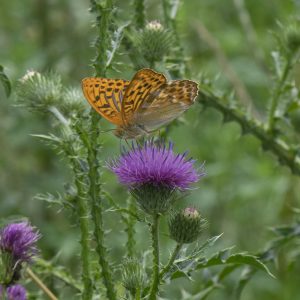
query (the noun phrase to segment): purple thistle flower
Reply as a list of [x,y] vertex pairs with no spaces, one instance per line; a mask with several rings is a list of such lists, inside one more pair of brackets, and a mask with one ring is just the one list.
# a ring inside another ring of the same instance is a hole
[[6,289],[7,295],[8,300],[25,300],[27,299],[26,294],[26,290],[22,285],[16,284],[11,286]]
[[164,186],[170,189],[175,189],[184,190],[188,189],[190,185],[198,181],[204,174],[204,173],[197,171],[194,167],[195,160],[185,158],[187,153],[177,154],[173,152],[173,144],[169,142],[169,147],[167,147],[163,144],[156,145],[153,141],[148,141],[142,146],[132,146],[131,150],[122,154],[120,158],[112,162],[109,167],[117,176],[120,182],[130,188],[135,188],[146,184],[150,184],[154,186]]
[[40,234],[27,222],[22,222],[18,223],[14,223],[10,224],[3,228],[0,232],[0,251],[4,253],[5,252],[9,253],[12,257],[15,262],[19,261],[20,262],[29,262],[38,252],[36,247],[36,243],[40,237]]

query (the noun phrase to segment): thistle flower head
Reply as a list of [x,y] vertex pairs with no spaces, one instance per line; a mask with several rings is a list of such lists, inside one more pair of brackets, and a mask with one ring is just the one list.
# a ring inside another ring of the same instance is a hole
[[36,241],[40,238],[40,234],[27,222],[21,222],[19,223],[14,223],[10,224],[3,228],[0,232],[0,251],[3,253],[7,253],[11,255],[13,261],[25,262],[29,262],[36,255],[38,251],[36,247]]
[[194,166],[195,161],[187,158],[186,153],[180,154],[176,154],[173,150],[173,145],[171,142],[167,148],[163,143],[156,145],[153,141],[148,141],[142,146],[134,146],[127,152],[123,153],[119,159],[114,161],[110,166],[110,169],[117,175],[120,182],[130,188],[147,184],[150,184],[156,186],[163,186],[172,189],[186,190],[194,183],[198,181],[204,174],[196,170]]
[[162,25],[159,21],[155,20],[153,21],[149,21],[151,22],[147,23],[145,27],[147,31],[148,30],[159,31],[164,29]]
[[155,213],[164,213],[169,209],[171,204],[174,202],[177,191],[183,191],[189,189],[191,185],[199,180],[204,174],[194,168],[195,161],[187,158],[186,153],[180,154],[174,153],[172,142],[168,147],[161,143],[157,145],[153,141],[149,141],[140,146],[134,146],[128,151],[123,153],[120,158],[112,162],[109,167],[117,176],[120,182],[127,186],[144,211],[150,214]]
[[6,289],[7,299],[10,300],[25,300],[27,299],[26,294],[26,289],[21,285],[18,284],[10,286]]

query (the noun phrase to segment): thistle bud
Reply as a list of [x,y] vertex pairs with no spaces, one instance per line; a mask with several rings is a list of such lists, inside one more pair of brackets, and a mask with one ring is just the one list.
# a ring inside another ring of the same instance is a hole
[[164,56],[168,54],[173,42],[173,38],[171,32],[165,29],[162,24],[157,21],[152,21],[147,24],[143,30],[138,33],[137,42],[138,40],[138,47],[145,58],[148,62],[153,63],[161,60]]
[[48,110],[48,108],[57,104],[61,102],[62,98],[61,96],[63,87],[61,82],[61,78],[57,74],[51,73],[43,75],[35,71],[29,71],[20,79],[16,89],[18,100],[20,104],[27,107],[32,110],[44,112]]
[[145,285],[145,277],[144,275],[145,273],[139,261],[135,259],[129,259],[124,262],[124,263],[122,267],[122,282],[125,288],[134,296],[137,292],[142,290]]
[[199,236],[206,221],[200,216],[200,214],[196,208],[188,207],[172,216],[169,221],[169,229],[172,240],[173,238],[178,244],[190,243],[194,242]]
[[285,34],[286,36],[286,41],[288,49],[292,52],[296,52],[300,47],[300,28],[298,24],[296,23],[294,23],[287,27]]

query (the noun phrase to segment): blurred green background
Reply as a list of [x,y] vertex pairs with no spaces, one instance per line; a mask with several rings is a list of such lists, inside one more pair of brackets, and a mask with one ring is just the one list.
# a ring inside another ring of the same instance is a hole
[[[176,150],[181,151],[189,150],[190,154],[201,163],[205,161],[207,175],[181,206],[187,203],[196,205],[209,222],[207,236],[225,232],[217,247],[234,246],[236,251],[248,251],[254,253],[262,249],[273,235],[269,230],[271,226],[292,222],[294,217],[290,207],[299,207],[299,178],[292,176],[289,170],[279,165],[274,156],[261,150],[260,142],[251,136],[241,136],[240,127],[233,123],[222,123],[222,116],[214,110],[202,110],[198,103],[185,114],[185,124],[172,129],[170,137],[175,143]],[[265,1],[253,0],[244,1],[252,22],[253,36],[249,35],[241,23],[242,13],[237,0],[219,1],[215,0],[183,1],[178,12],[178,28],[191,70],[190,79],[196,79],[200,72],[217,79],[216,85],[224,90],[240,86],[247,94],[242,100],[255,110],[260,119],[264,116],[272,80],[271,51],[277,46],[270,31],[278,31],[278,21],[284,24],[292,17],[299,15],[300,1],[282,0]],[[74,269],[74,264],[78,259],[78,246],[79,234],[75,226],[76,220],[66,211],[62,211],[43,202],[32,198],[38,193],[59,192],[71,177],[66,161],[56,155],[54,151],[29,134],[43,134],[51,132],[51,122],[41,115],[33,114],[15,106],[14,94],[8,100],[0,86],[0,162],[1,166],[0,181],[0,218],[28,217],[40,230],[43,236],[40,246],[44,258],[49,259],[58,254],[57,262]],[[13,84],[30,69],[42,72],[55,69],[63,78],[64,84],[79,87],[81,79],[94,73],[89,63],[96,53],[90,46],[95,37],[95,30],[92,26],[94,19],[88,11],[89,0],[37,0],[27,1],[11,0],[0,2],[0,62]],[[259,272],[245,289],[242,300],[285,300],[298,299],[300,292],[300,259],[290,263],[284,254],[275,271],[276,281]],[[118,214],[107,212],[105,222],[107,228],[111,228],[108,241],[111,254],[116,265],[121,262],[126,234],[120,230],[122,224]],[[121,204],[126,198],[126,191],[117,184],[115,177],[110,174],[108,170],[104,170],[103,178],[106,187]],[[103,134],[103,161],[120,152],[120,142],[111,133]],[[180,289],[185,288],[194,293],[198,291],[202,277],[196,275],[193,284],[181,279],[169,292],[170,299],[180,299]],[[230,277],[222,289],[213,293],[209,299],[229,299],[238,273]],[[160,1],[146,1],[148,20],[163,20]],[[117,24],[122,25],[132,17],[132,8],[129,1],[114,1],[121,10]],[[110,72],[110,76],[130,79],[134,72],[125,53],[117,58],[125,63],[121,67],[122,73]],[[138,246],[141,252],[148,241],[144,227],[138,227]],[[174,245],[164,234],[162,238],[165,250]],[[295,249],[290,255],[299,256],[299,249]],[[110,127],[103,119],[101,123],[106,128]],[[165,259],[169,252],[164,253]]]

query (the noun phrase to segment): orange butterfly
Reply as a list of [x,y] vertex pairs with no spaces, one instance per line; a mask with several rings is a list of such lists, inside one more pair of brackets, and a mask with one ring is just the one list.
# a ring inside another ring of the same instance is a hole
[[172,121],[180,115],[192,105],[198,93],[197,83],[189,80],[174,80],[168,82],[165,76],[150,69],[141,69],[136,73],[131,81],[119,79],[114,79],[91,77],[82,80],[82,88],[85,97],[94,109],[107,120],[116,125],[115,135],[121,138],[130,139],[145,135]]

